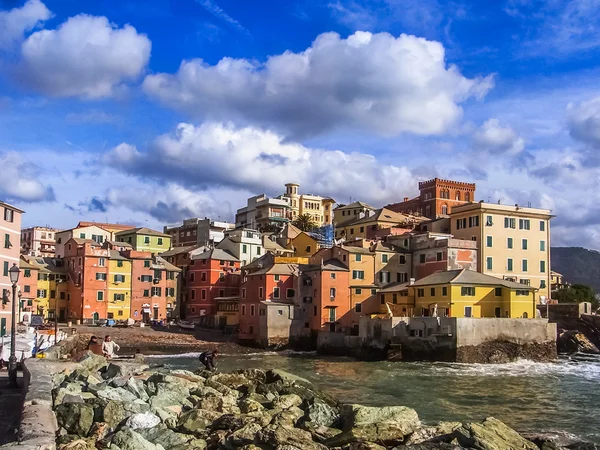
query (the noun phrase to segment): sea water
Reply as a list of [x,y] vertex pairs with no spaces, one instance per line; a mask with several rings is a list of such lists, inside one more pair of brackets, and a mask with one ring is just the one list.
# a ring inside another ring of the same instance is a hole
[[[429,424],[439,421],[480,421],[487,417],[492,416],[521,432],[562,432],[575,435],[585,440],[600,443],[600,358],[584,357],[574,359],[564,358],[552,363],[538,363],[524,360],[506,364],[487,365],[481,364],[383,362],[362,362],[349,358],[327,358],[305,353],[282,352],[241,355],[219,355],[217,361],[219,370],[227,371],[241,368],[282,369],[305,378],[343,402],[377,406],[392,405],[404,405],[414,408],[424,422]],[[153,356],[147,360],[151,364],[165,364],[168,368],[194,370],[200,367],[196,353]]]

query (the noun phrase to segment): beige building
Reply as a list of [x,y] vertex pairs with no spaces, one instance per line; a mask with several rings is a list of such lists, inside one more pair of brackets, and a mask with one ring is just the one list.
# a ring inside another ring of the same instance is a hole
[[21,253],[27,255],[45,257],[54,257],[55,253],[55,235],[59,230],[53,228],[36,226],[21,230]]
[[12,308],[12,302],[16,300],[12,296],[12,284],[10,281],[9,271],[14,264],[19,265],[20,261],[20,255],[21,217],[24,211],[6,203],[0,201],[0,231],[2,240],[0,246],[0,291],[2,304],[0,308],[0,336],[4,336],[10,332]]
[[334,209],[333,224],[337,226],[342,225],[347,222],[351,222],[358,219],[362,217],[366,217],[372,215],[376,210],[375,208],[363,202],[357,201],[347,205],[341,205]]
[[306,214],[310,215],[318,226],[322,226],[332,224],[333,220],[333,206],[336,201],[330,198],[311,194],[299,194],[299,185],[294,183],[286,183],[286,193],[280,197],[289,199],[290,211],[290,220],[295,220],[300,215]]
[[478,254],[477,271],[488,275],[534,287],[539,290],[536,296],[541,301],[550,296],[550,220],[552,216],[549,210],[485,203],[481,202],[453,207],[451,215],[451,234],[458,239],[470,239],[477,242],[479,250]]

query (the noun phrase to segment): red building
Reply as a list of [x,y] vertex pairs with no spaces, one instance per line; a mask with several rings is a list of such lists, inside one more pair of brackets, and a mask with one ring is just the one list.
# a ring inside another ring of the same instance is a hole
[[476,185],[473,183],[468,183],[435,178],[433,179],[419,183],[420,196],[410,199],[406,196],[403,202],[388,205],[386,208],[399,213],[408,214],[413,214],[418,213],[429,218],[434,219],[441,215],[447,215],[451,213],[452,207],[475,201],[475,195]]
[[230,253],[222,249],[212,249],[191,257],[187,272],[187,291],[185,305],[185,317],[191,319],[215,315],[217,310],[217,298],[234,296],[239,295],[241,280],[240,261]]
[[245,281],[241,286],[239,317],[239,340],[244,341],[251,341],[258,342],[261,333],[260,326],[261,320],[259,315],[261,302],[283,303],[293,305],[296,297],[296,289],[298,277],[298,264],[274,263],[245,275]]

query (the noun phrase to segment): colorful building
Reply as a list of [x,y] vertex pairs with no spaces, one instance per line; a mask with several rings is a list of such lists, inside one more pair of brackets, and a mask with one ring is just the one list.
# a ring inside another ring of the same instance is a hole
[[397,227],[402,227],[410,230],[423,220],[423,218],[414,216],[397,213],[386,208],[381,208],[370,215],[362,217],[352,221],[343,223],[337,226],[335,232],[336,239],[343,239],[347,241],[358,239],[364,239],[368,238],[369,234],[381,229]]
[[[41,314],[44,318],[53,320],[57,314],[59,321],[65,321],[67,316],[67,276],[65,268],[61,259],[46,257],[38,257],[23,255],[20,257],[28,264],[37,268],[34,274],[37,276],[35,290],[31,295],[35,295],[35,299],[32,303],[36,305],[36,308],[32,310],[33,314]],[[30,291],[32,290],[33,283],[31,283],[32,271],[29,269],[27,273],[22,273],[21,277],[27,279]]]
[[0,336],[3,336],[10,331],[12,314],[10,301],[19,301],[12,298],[12,283],[10,282],[9,271],[14,264],[19,265],[20,261],[20,254],[21,216],[25,212],[17,208],[4,202],[0,201],[0,234],[1,238],[0,251],[0,291],[2,300],[0,310]]
[[119,242],[125,242],[131,245],[134,250],[140,252],[148,252],[154,254],[159,254],[171,249],[171,235],[144,227],[140,227],[122,231],[115,233],[115,240]]
[[55,257],[55,235],[59,230],[53,228],[36,226],[21,230],[21,253],[32,256],[51,257]]
[[107,306],[107,319],[126,320],[130,318],[131,310],[132,274],[132,261],[122,255],[119,251],[115,250],[109,249],[108,269],[107,292],[106,300]]
[[289,248],[293,251],[293,255],[299,257],[309,257],[315,254],[320,248],[319,242],[317,238],[313,233],[307,232],[300,232],[295,238],[291,240],[290,246]]
[[387,205],[386,208],[395,212],[406,214],[416,214],[434,219],[441,215],[448,215],[452,212],[454,207],[464,205],[469,203],[475,201],[475,195],[476,185],[473,183],[467,183],[449,180],[434,178],[434,179],[418,183],[420,195],[411,199],[405,197],[403,202]]
[[20,277],[18,282],[22,312],[19,321],[29,322],[32,314],[38,314],[38,305],[37,292],[39,267],[29,263],[22,257],[18,264],[21,271]]
[[286,192],[280,197],[289,199],[289,219],[294,220],[301,215],[309,215],[315,223],[319,226],[329,225],[333,223],[333,206],[336,202],[332,198],[311,194],[299,194],[299,184],[293,183],[286,183]]
[[363,202],[357,201],[346,205],[341,205],[335,208],[333,212],[333,223],[336,227],[341,225],[355,221],[363,217],[368,217],[374,214],[377,209]]
[[226,233],[226,237],[215,247],[227,251],[240,260],[242,267],[261,257],[265,252],[261,235],[259,231],[247,228],[237,228]]
[[225,236],[225,232],[235,228],[235,224],[222,221],[217,221],[207,218],[202,219],[198,218],[191,218],[184,220],[182,225],[169,227],[165,226],[163,232],[171,236],[171,244],[173,247],[188,246],[197,246],[214,245],[220,242]]

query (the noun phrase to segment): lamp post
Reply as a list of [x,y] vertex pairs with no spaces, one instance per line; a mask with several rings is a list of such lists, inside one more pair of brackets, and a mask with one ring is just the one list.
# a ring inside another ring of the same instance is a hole
[[17,387],[17,365],[15,349],[16,331],[16,322],[15,318],[16,314],[17,283],[20,275],[20,270],[16,263],[13,263],[13,265],[9,270],[9,277],[12,284],[12,306],[11,329],[11,351],[9,359],[9,365],[8,369],[9,377],[10,386]]
[[54,329],[55,337],[54,342],[55,346],[57,344],[58,322],[58,299],[59,295],[58,290],[59,285],[61,284],[63,280],[59,278],[56,280],[57,290],[56,288],[55,302],[54,323]]
[[19,290],[17,295],[18,297],[18,305],[19,309],[18,312],[19,312],[18,317],[18,321],[19,323],[21,322],[22,306],[23,308],[22,301],[22,294],[21,290]]

